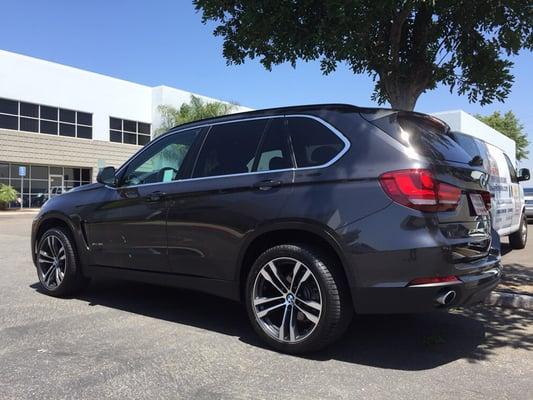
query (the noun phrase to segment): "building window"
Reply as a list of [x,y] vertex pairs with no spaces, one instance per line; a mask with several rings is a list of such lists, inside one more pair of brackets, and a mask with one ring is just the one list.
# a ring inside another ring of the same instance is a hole
[[[18,197],[22,199],[23,203],[23,207],[40,207],[50,198],[66,192],[75,187],[91,183],[92,168],[68,167],[41,165],[34,165],[0,162],[0,184],[10,185],[17,191]],[[26,177],[19,177],[19,167],[26,166]],[[21,205],[14,202],[9,205],[12,207],[18,207]]]
[[145,145],[150,141],[151,135],[151,124],[146,123],[110,117],[110,141],[114,142],[138,145]]
[[92,139],[92,114],[83,112],[36,104],[13,100],[0,98],[0,128],[55,135]]

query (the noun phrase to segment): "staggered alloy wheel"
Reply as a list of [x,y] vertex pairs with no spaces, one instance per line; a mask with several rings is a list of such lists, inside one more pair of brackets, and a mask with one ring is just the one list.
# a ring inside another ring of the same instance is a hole
[[38,277],[43,291],[51,295],[60,297],[70,295],[80,290],[87,282],[82,273],[76,255],[74,245],[67,233],[62,228],[51,228],[44,233],[40,239],[37,246],[36,265]]
[[509,243],[513,249],[524,249],[527,243],[528,229],[527,218],[525,214],[522,214],[519,230],[509,236]]
[[298,245],[281,245],[269,249],[258,258],[252,267],[248,277],[246,297],[247,310],[252,324],[259,335],[275,349],[290,353],[299,353],[317,350],[329,344],[342,334],[349,324],[353,311],[344,279],[336,270],[329,259],[313,249]]

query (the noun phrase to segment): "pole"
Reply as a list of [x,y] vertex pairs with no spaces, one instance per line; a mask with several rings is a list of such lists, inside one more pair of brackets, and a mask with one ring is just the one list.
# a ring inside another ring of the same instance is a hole
[[21,177],[21,199],[20,208],[22,211],[23,207],[23,179],[24,179],[22,175]]

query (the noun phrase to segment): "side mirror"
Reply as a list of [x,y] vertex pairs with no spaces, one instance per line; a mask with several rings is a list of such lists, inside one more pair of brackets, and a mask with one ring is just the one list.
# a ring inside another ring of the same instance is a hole
[[526,181],[530,180],[530,172],[528,168],[523,168],[518,171],[518,181]]
[[97,176],[97,182],[113,187],[116,186],[116,175],[115,177],[116,172],[115,168],[111,166],[107,166],[100,170]]

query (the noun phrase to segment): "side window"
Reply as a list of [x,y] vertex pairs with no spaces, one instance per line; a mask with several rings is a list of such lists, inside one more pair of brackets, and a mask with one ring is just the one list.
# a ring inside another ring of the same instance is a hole
[[187,154],[194,141],[201,129],[195,129],[173,134],[149,147],[129,165],[122,181],[121,186],[128,186],[151,183],[167,182],[180,178],[180,169]]
[[263,140],[258,159],[256,171],[264,171],[285,169],[294,167],[293,165],[289,148],[287,131],[284,127],[285,123],[283,118],[273,118],[271,121]]
[[518,180],[516,171],[510,160],[506,154],[504,154],[508,167],[510,174],[512,184],[513,183],[517,183],[519,182]]
[[311,118],[299,117],[290,117],[285,120],[287,130],[291,140],[295,155],[297,168],[319,166],[327,163],[341,152],[345,145],[341,139],[336,134],[319,122]]
[[201,150],[194,170],[193,177],[205,177],[235,174],[251,172],[253,167],[258,146],[267,123],[267,119],[260,119],[249,121],[235,122],[217,125],[212,126],[204,143]]

